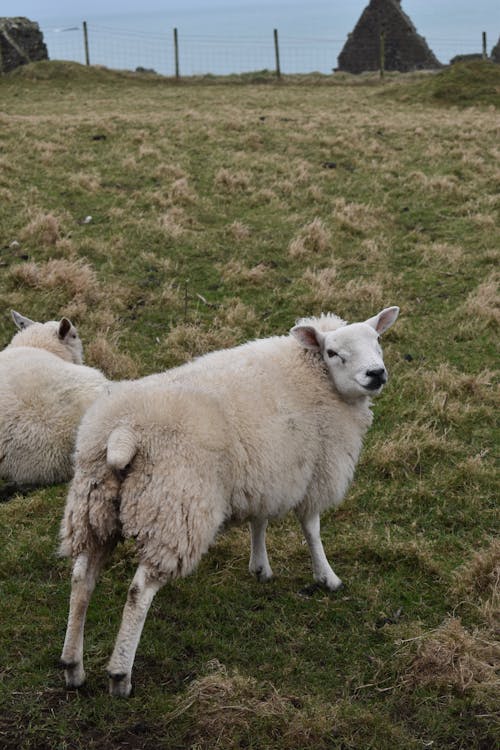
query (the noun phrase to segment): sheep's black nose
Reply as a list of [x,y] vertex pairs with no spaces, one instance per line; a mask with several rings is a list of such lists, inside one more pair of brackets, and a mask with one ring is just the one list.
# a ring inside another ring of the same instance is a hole
[[366,372],[367,377],[371,379],[370,387],[374,389],[378,388],[387,382],[387,376],[386,372],[384,368],[380,368],[376,369],[373,369]]

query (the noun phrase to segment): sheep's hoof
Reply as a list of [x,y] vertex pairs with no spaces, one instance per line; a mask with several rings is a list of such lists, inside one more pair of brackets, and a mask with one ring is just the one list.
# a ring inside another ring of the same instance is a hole
[[116,697],[129,697],[132,689],[132,686],[130,676],[126,673],[112,673],[108,672],[109,680],[109,691],[111,696]]
[[259,567],[258,569],[254,571],[254,574],[257,580],[262,583],[271,580],[273,575],[271,570],[267,570],[263,567]]
[[81,662],[68,662],[62,659],[60,663],[64,670],[65,676],[66,688],[73,689],[80,688],[85,682],[86,676]]
[[326,581],[316,581],[299,590],[299,595],[305,597],[311,597],[315,592],[319,590],[324,592],[325,591],[332,593],[336,593],[344,588],[344,585],[341,581],[339,585],[334,587],[327,585]]

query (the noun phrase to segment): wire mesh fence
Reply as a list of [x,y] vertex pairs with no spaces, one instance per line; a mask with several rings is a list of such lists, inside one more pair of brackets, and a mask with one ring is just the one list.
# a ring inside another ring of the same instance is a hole
[[[87,23],[87,54],[84,40],[83,25],[56,29],[42,28],[51,59],[69,60],[120,69],[133,70],[139,69],[150,70],[168,76],[174,76],[178,72],[181,76],[238,74],[263,70],[276,70],[276,48],[272,29],[266,34],[249,36],[227,37],[220,35],[191,35],[177,34],[177,52],[178,66],[176,70],[176,52],[173,29],[163,31],[151,32],[121,29]],[[337,60],[346,40],[328,37],[294,37],[280,34],[278,46],[280,67],[284,74],[319,72],[328,74],[337,67]],[[427,43],[441,61],[448,62],[458,48],[465,55],[482,53],[482,41],[480,32],[466,39],[428,39]],[[373,45],[378,49],[379,41],[374,38]]]

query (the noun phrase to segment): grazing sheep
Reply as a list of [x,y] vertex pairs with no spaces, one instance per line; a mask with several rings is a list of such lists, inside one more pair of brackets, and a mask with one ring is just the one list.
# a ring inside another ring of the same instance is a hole
[[38,485],[70,480],[72,473],[72,457],[77,428],[84,411],[106,388],[107,381],[101,371],[82,365],[82,343],[75,328],[66,317],[57,322],[36,323],[12,310],[12,317],[20,330],[5,349],[0,352],[0,478],[18,485]]
[[172,371],[115,386],[111,395],[98,400],[83,418],[77,437],[75,476],[71,484],[61,528],[61,553],[74,559],[68,626],[62,656],[67,686],[78,687],[84,682],[83,635],[86,610],[99,572],[119,538],[135,538],[140,562],[129,591],[117,640],[108,668],[111,695],[128,696],[131,689],[131,669],[151,599],[167,580],[190,573],[214,540],[219,529],[228,519],[250,521],[251,541],[250,571],[263,581],[272,575],[266,552],[265,532],[268,519],[279,517],[294,509],[310,549],[314,579],[330,590],[337,590],[342,584],[329,565],[320,538],[320,512],[341,502],[353,475],[365,432],[371,424],[370,398],[381,391],[387,379],[378,337],[395,322],[400,308],[390,307],[364,322],[347,325],[334,315],[303,320],[291,330],[291,335],[254,341],[232,349],[211,353]]

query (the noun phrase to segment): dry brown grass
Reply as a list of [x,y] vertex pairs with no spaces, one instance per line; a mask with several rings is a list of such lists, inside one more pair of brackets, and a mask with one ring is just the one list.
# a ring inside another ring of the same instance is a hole
[[230,282],[246,282],[257,285],[261,284],[270,271],[269,266],[264,263],[259,263],[252,267],[248,267],[241,261],[237,259],[231,259],[228,263],[221,267],[221,275],[224,280]]
[[475,320],[485,325],[489,325],[497,327],[500,323],[500,311],[499,276],[498,272],[494,272],[473,291],[468,296],[463,308],[463,312],[467,315],[474,316]]
[[231,237],[238,241],[242,241],[249,238],[251,234],[251,230],[247,225],[242,222],[238,221],[234,221],[228,227],[228,231]]
[[[309,285],[309,291],[302,295],[303,304],[318,306],[323,310],[336,311],[347,308],[356,308],[361,316],[362,311],[371,307],[376,308],[386,303],[387,299],[384,285],[378,276],[371,279],[355,278],[344,281],[340,278],[336,267],[332,266],[315,271],[306,268],[302,279]],[[388,282],[386,276],[383,282]]]
[[206,332],[201,326],[190,323],[180,323],[171,329],[161,344],[162,349],[166,352],[170,363],[177,365],[186,362],[195,357],[216,349],[233,346],[238,342],[234,331],[227,328],[212,329]]
[[440,264],[445,263],[453,265],[458,263],[463,259],[464,253],[463,248],[453,244],[438,242],[434,242],[429,244],[425,244],[419,247],[423,258],[428,263],[433,263]]
[[39,290],[63,290],[67,296],[75,297],[79,303],[92,304],[101,299],[101,290],[94,268],[84,261],[79,260],[54,259],[41,263],[29,262],[20,264],[13,267],[10,272],[10,276],[16,283]]
[[498,607],[500,603],[500,540],[495,538],[490,540],[489,544],[481,549],[474,552],[470,558],[454,572],[453,592],[458,596],[470,596],[490,599],[496,605],[498,618],[500,614]]
[[236,171],[225,168],[220,168],[217,172],[214,179],[214,183],[217,188],[226,192],[239,191],[243,191],[248,189],[250,182],[249,175],[245,172],[240,170]]
[[310,254],[321,254],[327,252],[331,247],[331,236],[329,231],[318,216],[314,220],[303,227],[295,238],[289,244],[288,251],[291,257],[296,258]]
[[70,182],[71,186],[92,193],[97,192],[101,187],[101,179],[99,175],[95,173],[88,173],[80,172],[70,176]]
[[342,227],[357,233],[365,233],[377,229],[381,223],[383,215],[381,209],[368,205],[352,202],[348,202],[343,198],[338,198],[334,200],[333,209],[333,216],[337,224]]
[[111,341],[105,334],[98,334],[85,346],[86,362],[90,365],[96,367],[102,370],[107,377],[111,379],[127,379],[139,377],[139,367],[132,357],[118,349],[117,345]]
[[[192,681],[172,712],[167,717],[167,723],[178,722],[185,713],[189,716],[190,732],[190,747],[194,750],[212,750],[216,748],[235,750],[247,745],[255,734],[268,738],[270,744],[265,747],[285,747],[289,750],[302,750],[314,747],[318,750],[326,750],[335,746],[335,736],[348,731],[349,722],[344,720],[342,702],[323,703],[311,697],[307,698],[283,694],[271,682],[260,683],[254,678],[245,676],[234,669],[230,671],[215,659],[205,666],[205,675]],[[367,716],[359,715],[360,722],[367,721]]]
[[38,210],[33,216],[27,225],[20,231],[20,240],[27,242],[34,242],[44,245],[53,246],[62,237],[61,218],[52,213],[44,213]]
[[197,199],[197,195],[193,188],[189,184],[187,177],[182,177],[175,180],[172,184],[169,191],[169,198],[172,205],[188,205],[196,203]]
[[159,225],[166,236],[176,239],[184,235],[186,231],[189,220],[184,210],[178,206],[174,206],[159,217]]
[[500,666],[500,644],[495,642],[493,633],[486,629],[467,630],[458,618],[451,617],[436,629],[425,634],[420,638],[415,655],[410,660],[400,682],[407,688],[414,688],[418,686],[432,686],[439,689],[455,690],[461,693],[474,690],[486,705],[494,706],[499,684],[498,673]]
[[404,475],[421,474],[432,470],[441,457],[449,456],[457,452],[458,446],[448,433],[438,431],[432,421],[412,421],[396,428],[392,435],[372,446],[365,453],[365,460],[384,476],[394,479],[399,476]]

